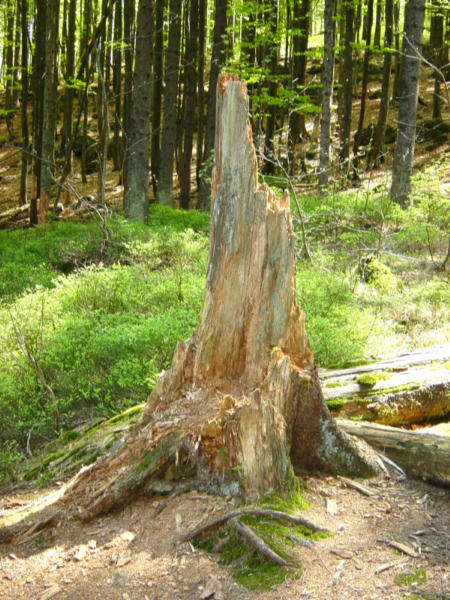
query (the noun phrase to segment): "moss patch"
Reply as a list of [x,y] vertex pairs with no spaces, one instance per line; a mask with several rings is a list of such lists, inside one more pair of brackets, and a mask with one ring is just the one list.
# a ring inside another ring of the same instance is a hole
[[365,373],[356,378],[356,383],[361,385],[366,386],[371,388],[375,386],[378,381],[382,380],[386,380],[390,378],[390,375],[383,373]]
[[421,585],[427,582],[427,578],[426,569],[421,568],[410,571],[406,571],[402,573],[397,574],[394,579],[395,584],[402,587],[411,586],[412,584]]

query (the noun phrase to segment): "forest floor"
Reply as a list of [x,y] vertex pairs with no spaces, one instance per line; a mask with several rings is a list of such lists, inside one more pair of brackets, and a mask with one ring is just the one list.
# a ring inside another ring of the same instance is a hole
[[[239,585],[232,579],[232,566],[220,566],[217,556],[194,548],[189,542],[178,544],[180,535],[230,508],[231,500],[190,491],[175,498],[154,518],[153,513],[162,498],[142,497],[123,509],[85,524],[72,520],[50,530],[38,533],[20,542],[0,547],[0,600],[96,600],[204,600],[208,598],[250,600],[348,599],[371,600],[417,599],[448,600],[450,596],[450,517],[449,496],[446,491],[418,481],[387,479],[383,476],[367,484],[377,495],[366,497],[339,480],[319,475],[308,476],[303,479],[306,491],[302,494],[309,504],[309,509],[301,514],[332,531],[331,537],[316,541],[311,548],[300,546],[297,552],[304,571],[299,579],[289,580],[267,591],[250,591]],[[16,517],[40,497],[56,489],[30,490],[11,490],[0,497],[0,517],[7,518]],[[389,542],[404,544],[413,557],[394,549]]]

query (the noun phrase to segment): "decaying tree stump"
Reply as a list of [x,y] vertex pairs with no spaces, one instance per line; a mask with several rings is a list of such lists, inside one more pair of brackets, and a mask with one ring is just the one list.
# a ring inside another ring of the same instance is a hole
[[375,474],[379,468],[375,454],[339,430],[324,403],[305,331],[305,319],[295,300],[295,244],[291,221],[288,194],[278,199],[266,185],[258,183],[256,158],[248,116],[248,101],[245,84],[228,74],[222,74],[218,81],[215,153],[212,190],[210,252],[204,301],[198,328],[191,338],[177,345],[170,370],[162,375],[149,398],[143,415],[126,441],[111,455],[104,456],[78,474],[68,486],[59,502],[76,507],[82,517],[88,518],[125,502],[138,491],[152,488],[152,480],[164,477],[192,477],[199,488],[222,494],[241,495],[250,500],[270,491],[283,495],[291,493],[296,483],[292,467],[320,467],[336,473],[366,475]]

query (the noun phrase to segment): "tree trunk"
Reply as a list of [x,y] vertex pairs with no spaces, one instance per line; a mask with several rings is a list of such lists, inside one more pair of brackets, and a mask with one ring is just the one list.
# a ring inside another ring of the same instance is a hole
[[334,0],[326,0],[324,11],[324,55],[322,75],[322,110],[320,124],[319,176],[318,177],[319,193],[323,194],[327,192],[330,167],[330,148],[331,126],[331,101],[333,85],[334,69],[334,22],[333,18],[334,6]]
[[13,82],[14,60],[14,24],[15,22],[14,7],[12,0],[10,0],[6,9],[7,13],[7,17],[5,37],[6,50],[5,91],[5,99],[6,121],[9,137],[9,141],[14,140],[13,121],[13,114],[14,110],[13,99]]
[[149,185],[149,122],[151,71],[153,52],[152,38],[153,34],[153,0],[140,0],[137,19],[136,52],[131,111],[130,116],[130,128],[127,161],[126,178],[124,190],[124,205],[126,218],[135,219],[143,223],[147,222],[149,201],[148,197]]
[[338,420],[338,425],[348,433],[362,438],[377,448],[403,468],[406,473],[416,478],[425,479],[434,483],[448,487],[450,486],[450,437],[428,433],[426,429],[412,431],[407,431],[385,426],[362,422],[356,422],[344,420]]
[[22,206],[27,203],[27,170],[29,162],[29,140],[28,117],[27,109],[28,107],[28,9],[27,0],[21,0],[20,6],[21,18],[21,37],[22,41],[21,50],[21,118],[22,140],[22,156],[21,171],[20,194],[20,202]]
[[56,101],[58,77],[57,72],[59,5],[59,0],[49,0],[47,4],[45,58],[45,73],[42,110],[43,125],[42,130],[42,151],[41,174],[41,184],[39,208],[39,223],[46,221],[46,213],[49,207],[50,189],[53,182],[55,136],[56,130]]
[[393,0],[385,0],[385,27],[384,56],[382,80],[382,85],[378,118],[373,137],[372,147],[368,156],[368,168],[375,168],[381,155],[386,128],[389,105],[389,88],[392,58],[392,52],[391,52],[393,37]]
[[[375,32],[374,30],[374,47],[379,49],[381,44],[381,34],[382,18],[382,14],[383,0],[377,0],[376,7]],[[368,16],[368,24],[371,28],[372,22],[372,17],[370,21]]]
[[153,94],[152,109],[152,122],[151,145],[151,172],[153,192],[155,197],[157,196],[157,187],[160,165],[161,118],[161,112],[163,88],[163,58],[164,36],[164,20],[165,0],[156,0],[155,9],[155,35],[154,58]]
[[199,0],[199,13],[198,44],[197,97],[197,133],[196,148],[197,152],[196,163],[196,173],[197,189],[200,185],[200,174],[202,166],[202,157],[204,130],[205,110],[204,76],[205,64],[205,46],[206,34],[207,0]]
[[395,56],[394,79],[393,87],[392,92],[392,102],[398,101],[400,94],[400,87],[401,66],[400,43],[400,34],[399,30],[400,24],[400,0],[393,0],[393,9],[394,29],[395,33],[394,37],[395,45]]
[[293,8],[293,26],[294,30],[293,41],[293,65],[292,74],[293,88],[297,94],[289,116],[288,143],[288,155],[289,169],[291,176],[295,171],[295,149],[296,145],[299,141],[299,136],[305,136],[306,132],[304,114],[299,113],[302,101],[301,96],[304,92],[306,73],[306,55],[308,44],[310,18],[309,14],[310,8],[310,0],[295,0]]
[[390,196],[392,200],[402,205],[406,205],[411,189],[410,179],[412,171],[415,141],[417,107],[418,101],[420,66],[421,60],[420,55],[422,47],[422,40],[425,6],[425,0],[409,0],[405,8],[405,15],[404,36],[402,50],[402,76],[401,93],[399,105],[397,135],[394,153],[392,181]]
[[[444,8],[441,4],[440,0],[434,0],[432,10],[430,29],[430,42],[432,53],[432,60],[434,65],[440,70],[445,63],[444,28]],[[441,99],[440,95],[441,77],[438,72],[434,72],[434,84],[433,107],[433,111],[432,115],[433,119],[439,119],[442,117],[441,112]]]
[[124,82],[123,115],[123,141],[122,150],[124,158],[123,165],[123,180],[125,180],[127,164],[126,163],[127,149],[129,141],[129,136],[131,113],[132,90],[133,82],[134,35],[135,7],[134,0],[126,0],[124,4],[123,16],[124,24],[124,59],[125,63]]
[[180,48],[181,24],[182,20],[181,9],[181,0],[169,0],[169,37],[166,55],[165,74],[164,109],[161,142],[161,160],[158,180],[157,197],[159,204],[172,205],[172,191],[173,169],[176,141],[177,115],[177,94]]
[[366,29],[364,33],[365,42],[365,46],[363,64],[362,83],[360,109],[357,131],[356,131],[354,139],[353,152],[354,156],[353,167],[355,175],[357,175],[358,161],[357,155],[361,141],[363,129],[365,113],[367,92],[369,69],[369,63],[371,51],[371,37],[373,13],[373,0],[368,0],[367,7],[367,18]]
[[276,162],[274,149],[275,145],[276,114],[277,110],[276,101],[278,86],[278,77],[277,73],[278,61],[278,44],[276,39],[278,26],[278,4],[277,0],[270,0],[269,10],[266,10],[265,18],[266,20],[266,26],[270,32],[266,53],[268,69],[266,72],[266,78],[268,81],[268,105],[266,108],[267,113],[264,146],[264,162],[263,169],[265,174],[273,174],[275,170]]
[[185,55],[183,101],[184,99],[184,146],[181,160],[180,179],[180,204],[183,209],[189,209],[191,176],[191,167],[193,140],[195,125],[196,89],[197,80],[196,67],[197,45],[198,13],[198,0],[190,0],[189,15],[189,29],[187,34]]
[[352,91],[353,53],[352,49],[354,8],[353,3],[349,2],[345,4],[345,40],[344,59],[343,82],[342,122],[340,140],[340,151],[339,155],[340,165],[340,170],[345,177],[348,173],[349,163],[351,125],[352,105]]
[[119,184],[121,183],[122,177],[121,173],[123,164],[122,139],[122,88],[122,2],[116,2],[114,13],[114,40],[113,63],[113,82],[114,104],[113,145],[113,166],[114,170],[119,171]]
[[208,210],[210,206],[211,184],[211,173],[212,169],[216,116],[215,118],[216,104],[215,92],[219,73],[225,59],[226,49],[225,38],[227,21],[226,17],[228,0],[215,0],[215,12],[212,55],[211,60],[207,112],[206,119],[204,147],[202,151],[202,163],[199,190],[199,206],[200,210]]
[[210,252],[203,307],[197,329],[191,338],[177,345],[171,367],[158,381],[134,430],[114,454],[103,456],[69,483],[61,502],[70,504],[82,518],[89,518],[126,502],[141,489],[151,489],[151,478],[163,477],[168,468],[179,477],[194,473],[195,486],[217,493],[239,495],[251,500],[272,490],[283,496],[290,494],[297,484],[292,467],[320,467],[335,473],[371,475],[379,470],[375,455],[340,431],[325,406],[305,331],[305,318],[296,304],[295,293],[296,253],[288,197],[277,198],[267,186],[258,184],[256,156],[248,116],[248,100],[245,85],[229,75],[223,73],[218,80],[215,155],[212,189]]
[[73,80],[75,73],[75,40],[76,18],[76,0],[70,0],[69,5],[69,11],[67,29],[66,64],[66,69],[65,76],[66,86],[64,96],[64,111],[63,132],[61,144],[61,148],[64,153],[68,172],[71,170],[72,150],[73,145],[72,134],[73,105],[74,93]]

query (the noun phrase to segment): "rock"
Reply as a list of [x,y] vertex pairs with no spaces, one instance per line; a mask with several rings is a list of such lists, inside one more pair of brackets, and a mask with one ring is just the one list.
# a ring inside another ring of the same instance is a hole
[[120,535],[121,540],[129,542],[132,542],[135,538],[136,536],[137,535],[130,531],[126,531]]
[[88,548],[85,546],[80,546],[73,556],[73,560],[77,562],[79,562],[86,558],[86,557],[88,553]]
[[54,585],[53,585],[42,594],[39,598],[39,600],[49,600],[58,594],[61,590],[60,586],[56,584]]
[[224,596],[222,592],[222,588],[221,584],[215,577],[211,577],[208,581],[200,597],[200,600],[206,600],[210,598],[214,598],[214,600],[224,600]]

